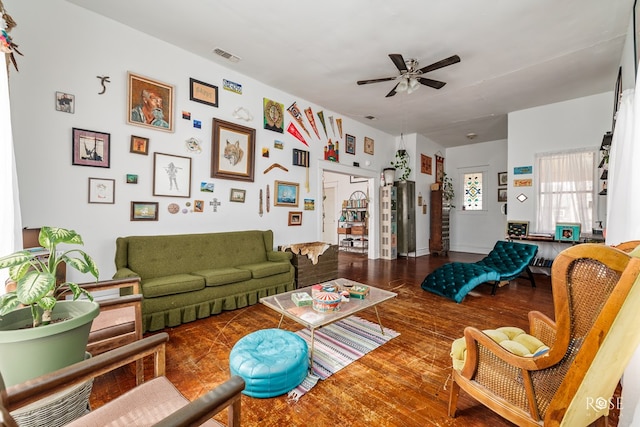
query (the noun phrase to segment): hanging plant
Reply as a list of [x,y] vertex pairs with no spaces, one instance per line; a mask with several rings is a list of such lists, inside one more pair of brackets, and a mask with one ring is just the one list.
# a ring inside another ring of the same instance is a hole
[[[455,196],[455,192],[452,179],[444,172],[443,177],[442,187],[443,193],[443,200],[448,203],[451,203]],[[451,207],[456,208],[452,204]]]
[[396,151],[395,160],[390,162],[393,167],[400,172],[399,181],[406,181],[411,173],[411,169],[409,165],[409,161],[410,157],[406,149],[400,149]]

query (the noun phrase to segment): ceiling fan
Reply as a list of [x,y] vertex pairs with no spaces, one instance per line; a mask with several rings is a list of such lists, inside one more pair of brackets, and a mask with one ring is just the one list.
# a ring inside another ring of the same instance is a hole
[[417,59],[412,59],[405,61],[401,54],[389,54],[390,58],[401,73],[398,76],[356,81],[358,85],[363,85],[373,83],[395,80],[399,80],[395,87],[385,96],[390,97],[399,92],[407,91],[407,93],[411,93],[419,87],[419,83],[436,89],[442,88],[446,83],[441,81],[431,79],[421,76],[425,73],[451,65],[460,62],[460,58],[457,54],[424,67],[418,69],[419,65]]

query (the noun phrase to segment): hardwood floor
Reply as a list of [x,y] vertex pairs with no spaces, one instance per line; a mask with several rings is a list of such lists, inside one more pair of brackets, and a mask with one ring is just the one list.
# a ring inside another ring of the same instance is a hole
[[[490,285],[481,285],[460,304],[424,291],[420,287],[423,278],[437,266],[450,261],[475,262],[483,256],[475,254],[450,253],[448,257],[401,258],[396,261],[370,260],[360,255],[339,253],[339,276],[396,292],[398,297],[378,307],[383,326],[399,331],[400,335],[317,385],[296,403],[288,402],[285,395],[265,400],[242,396],[242,426],[473,426],[513,426],[461,392],[457,417],[453,419],[447,416],[451,363],[449,353],[451,342],[462,335],[465,326],[472,325],[483,329],[504,326],[517,326],[527,329],[527,311],[538,310],[553,317],[552,297],[549,277],[536,274],[537,288],[532,288],[527,280],[518,279],[507,286],[499,288],[495,296],[490,296]],[[276,327],[280,316],[260,303],[166,330],[171,337],[167,349],[167,376],[188,399],[195,399],[229,377],[228,358],[232,346],[243,336],[258,329]],[[96,379],[91,401],[94,408],[132,388],[135,383],[133,366]],[[282,328],[293,331],[300,329],[298,324],[285,319]],[[368,310],[358,314],[375,322],[375,311]],[[616,414],[611,413],[609,425],[617,425]],[[226,423],[226,412],[215,418]]]

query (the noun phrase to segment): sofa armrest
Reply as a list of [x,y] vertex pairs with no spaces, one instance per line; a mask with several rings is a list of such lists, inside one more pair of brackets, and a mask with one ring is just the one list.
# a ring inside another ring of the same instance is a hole
[[139,274],[130,269],[126,267],[122,267],[124,268],[119,268],[116,272],[113,277],[113,279],[140,278]]
[[289,261],[292,259],[292,255],[294,255],[290,252],[283,252],[269,251],[271,252],[267,252],[267,257],[268,261]]

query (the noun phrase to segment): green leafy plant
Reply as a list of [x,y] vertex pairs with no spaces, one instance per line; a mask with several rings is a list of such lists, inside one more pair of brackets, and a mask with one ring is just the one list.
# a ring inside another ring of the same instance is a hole
[[409,165],[409,153],[405,150],[397,150],[395,156],[395,160],[390,162],[391,166],[395,168],[400,171],[400,175],[398,179],[401,181],[406,181],[408,178],[412,170]]
[[[442,188],[443,192],[443,198],[445,202],[451,203],[455,196],[455,192],[452,179],[446,175],[446,172],[443,176]],[[452,205],[451,205],[451,207],[456,207]]]
[[75,248],[64,251],[58,251],[58,244],[84,245],[81,236],[73,230],[46,226],[41,228],[39,236],[39,243],[49,254],[43,257],[41,253],[24,250],[0,258],[0,269],[9,268],[9,278],[16,283],[16,289],[7,293],[0,298],[0,316],[23,306],[30,307],[33,320],[33,327],[50,324],[52,311],[56,304],[58,294],[63,287],[68,287],[73,296],[74,301],[82,295],[86,296],[89,300],[93,300],[92,296],[77,284],[72,282],[56,283],[56,272],[59,264],[64,262],[68,266],[80,272],[92,274],[97,280],[99,276],[98,268],[92,258],[83,251]]

